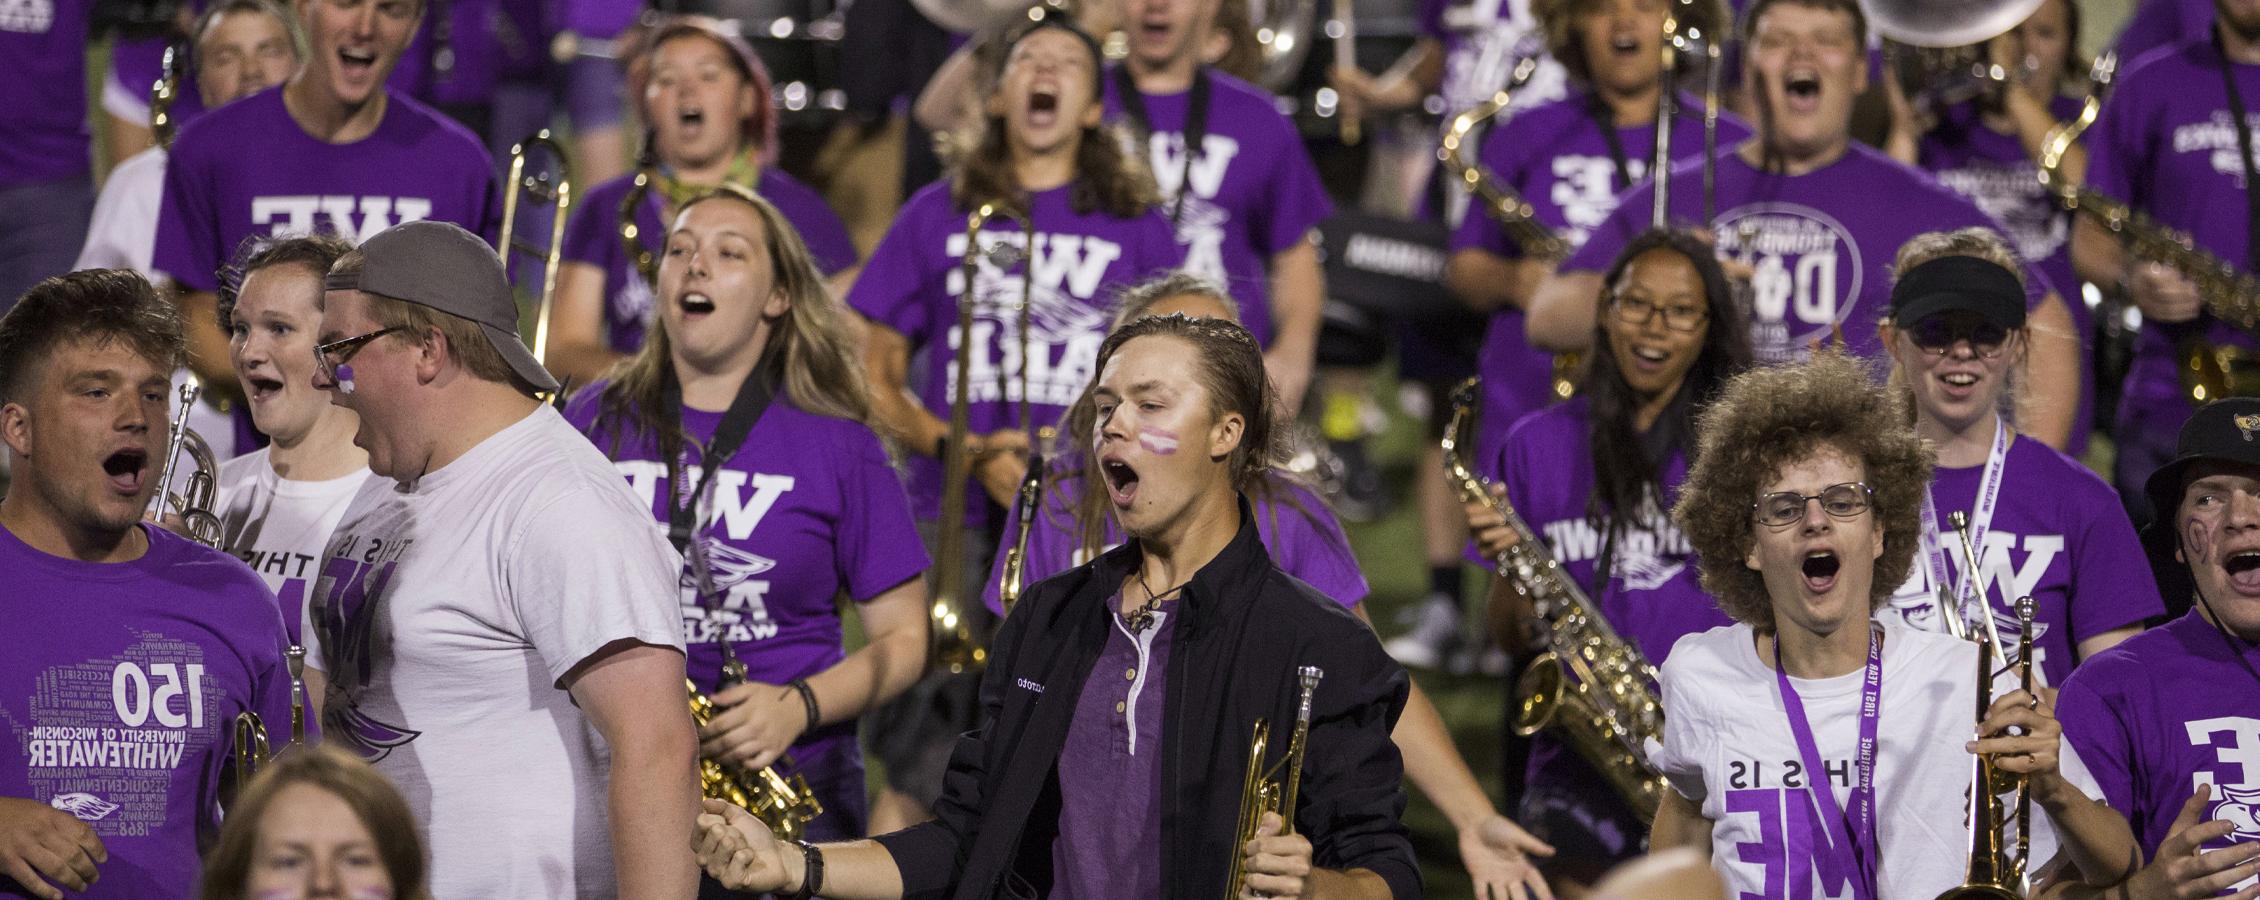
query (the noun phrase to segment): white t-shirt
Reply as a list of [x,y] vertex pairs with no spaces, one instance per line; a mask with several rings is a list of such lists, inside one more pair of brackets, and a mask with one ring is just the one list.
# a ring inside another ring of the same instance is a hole
[[[1713,823],[1711,861],[1727,884],[1727,896],[1798,899],[1853,897],[1850,881],[1827,885],[1819,873],[1813,845],[1824,842],[1816,813],[1770,661],[1760,661],[1750,625],[1737,624],[1687,636],[1678,642],[1660,671],[1665,724],[1661,747],[1651,747],[1652,759],[1674,787]],[[1880,898],[1929,898],[1964,882],[1968,852],[1965,797],[1972,775],[1972,756],[1963,748],[1975,730],[1976,644],[1941,634],[1886,626],[1875,780]],[[1851,814],[1864,669],[1818,681],[1793,678],[1842,809]],[[2054,830],[2037,802],[2030,868],[2038,872],[2055,853]],[[2060,772],[2091,798],[2101,793],[2067,741],[2059,748]],[[1994,697],[2016,688],[2013,669],[1995,677]]]
[[329,542],[313,597],[308,663],[331,675],[323,723],[325,739],[360,752],[399,787],[426,831],[432,853],[431,894],[437,898],[601,898],[615,893],[606,796],[608,750],[558,681],[595,652],[620,639],[682,649],[677,581],[683,564],[647,511],[601,453],[547,404],[408,488],[388,478],[368,478],[353,497]]
[[217,511],[221,519],[221,547],[249,564],[280,600],[287,632],[293,644],[303,644],[302,629],[308,605],[308,589],[316,579],[318,565],[331,533],[370,471],[365,467],[339,478],[316,482],[281,478],[270,463],[270,447],[220,463]]
[[167,156],[163,147],[151,147],[126,159],[113,168],[100,191],[91,218],[88,233],[74,268],[129,268],[153,279],[152,262]]

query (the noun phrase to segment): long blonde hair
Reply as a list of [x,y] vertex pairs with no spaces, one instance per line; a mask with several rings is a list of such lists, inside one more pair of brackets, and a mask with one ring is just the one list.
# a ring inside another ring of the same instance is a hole
[[[788,307],[768,334],[759,366],[793,403],[807,412],[866,424],[871,418],[870,396],[842,307],[825,285],[806,246],[794,228],[773,205],[741,185],[725,184],[688,202],[683,211],[708,201],[735,201],[751,207],[762,221],[775,289],[787,297]],[[641,349],[606,373],[610,381],[599,397],[597,424],[611,434],[610,454],[627,434],[655,434],[664,460],[676,460],[685,436],[680,425],[680,410],[666,407],[665,388],[676,380],[669,335],[663,318],[656,317]]]

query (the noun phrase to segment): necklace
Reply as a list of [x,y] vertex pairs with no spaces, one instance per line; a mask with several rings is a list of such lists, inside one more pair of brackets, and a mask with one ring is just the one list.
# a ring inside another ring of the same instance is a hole
[[1164,600],[1182,591],[1190,582],[1182,583],[1166,591],[1155,593],[1144,578],[1142,569],[1134,574],[1140,586],[1148,595],[1146,602],[1126,616],[1125,620],[1132,631],[1142,633],[1153,625],[1155,612]]

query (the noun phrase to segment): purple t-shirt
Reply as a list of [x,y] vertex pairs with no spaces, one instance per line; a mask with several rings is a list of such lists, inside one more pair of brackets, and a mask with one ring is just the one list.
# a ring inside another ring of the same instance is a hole
[[2212,0],[2141,0],[2113,44],[2122,63],[2135,61],[2157,48],[2173,46],[2189,40],[2205,37],[2215,20],[2216,7]]
[[[2260,663],[2260,650],[2232,651],[2214,627],[2195,610],[2162,627],[2138,635],[2086,661],[2063,686],[2055,710],[2064,735],[2101,788],[2105,803],[2128,818],[2147,858],[2154,858],[2182,806],[2200,786],[2213,785],[2213,798],[2200,821],[2227,820],[2237,824],[2233,833],[2203,845],[2209,851],[2260,839],[2260,691],[2252,672]],[[2248,877],[2238,887],[2254,884]]]
[[[1919,166],[2003,225],[2005,235],[2021,257],[2038,267],[2063,296],[2083,348],[2080,369],[2082,383],[2069,446],[2076,453],[2085,446],[2092,416],[2094,375],[2083,351],[2091,343],[2092,313],[2076,294],[2079,281],[2070,262],[2069,245],[2072,218],[2041,183],[2037,162],[2027,153],[2017,137],[1987,128],[1975,103],[1966,103],[1946,108],[1935,128],[1923,135],[1918,148]],[[2061,122],[2076,117],[2081,101],[2060,95],[2050,102],[2050,113]]]
[[[1930,176],[1854,142],[1838,160],[1798,177],[1763,173],[1731,151],[1723,150],[1716,166],[1717,232],[1721,254],[1753,265],[1751,342],[1757,360],[1769,363],[1803,358],[1815,341],[1833,343],[1832,326],[1840,326],[1850,353],[1871,359],[1884,356],[1876,328],[1888,306],[1893,262],[1901,246],[1920,233],[1969,227],[2001,228],[1992,219]],[[1616,211],[1563,266],[1564,271],[1604,272],[1630,240],[1649,227],[1652,216],[1652,183],[1642,183],[1622,198]],[[1670,214],[1675,225],[1696,222],[1702,213],[1701,162],[1689,161],[1673,166]],[[2027,265],[2028,306],[2051,289],[2043,274]]]
[[[2004,643],[2014,644],[2019,626],[2013,601],[2028,595],[2036,600],[2035,651],[2048,684],[2063,685],[2079,663],[2078,644],[2086,639],[2141,622],[2164,611],[2148,562],[2114,489],[2075,460],[2033,439],[2020,437],[2012,443],[2003,468],[1996,509],[1979,546],[1980,586],[1991,604]],[[1942,527],[1954,511],[1968,513],[1976,526],[1975,506],[1986,468],[1982,465],[1936,469],[1931,489]],[[1888,609],[1919,629],[1943,632],[1926,557],[1919,549],[1915,567]],[[1960,541],[1948,529],[1941,544],[1950,578],[1959,579],[1965,567]]]
[[[1160,850],[1153,837],[1162,833],[1162,734],[1176,602],[1166,601],[1156,609],[1152,626],[1134,635],[1119,614],[1113,616],[1106,643],[1085,680],[1056,766],[1062,801],[1058,834],[1053,846],[1054,900],[1127,900],[1163,896]],[[1104,602],[1119,610],[1122,599],[1118,592]]]
[[[442,23],[440,16],[426,13],[386,83],[396,96],[407,96],[433,104],[491,104],[506,59],[548,53],[548,43],[537,36],[515,33],[497,0],[448,0],[446,71],[434,65],[435,33]],[[507,33],[513,40],[501,39]]]
[[[140,111],[146,115],[155,83],[161,78],[163,55],[172,40],[169,36],[131,37],[121,35],[113,39],[111,51],[111,69],[105,90],[120,89],[127,91],[135,100]],[[193,59],[181,59],[177,92],[168,111],[176,129],[205,112]],[[191,2],[188,7],[201,13],[202,4]]]
[[[97,883],[81,896],[99,898],[193,898],[199,877],[198,835],[218,828],[216,787],[231,748],[236,715],[256,711],[277,744],[288,739],[290,694],[281,612],[264,583],[239,560],[144,524],[150,549],[138,560],[112,564],[88,563],[45,555],[0,527],[0,570],[7,573],[8,589],[0,592],[0,616],[8,647],[0,656],[0,758],[0,797],[27,798],[68,812],[89,824],[109,852]],[[12,894],[8,877],[0,874],[0,894]]]
[[[619,236],[620,210],[635,176],[631,173],[600,185],[577,203],[566,233],[564,259],[598,267],[604,271],[605,324],[610,348],[618,352],[631,353],[641,346],[648,329],[654,301],[652,287],[634,272]],[[755,189],[791,223],[808,246],[820,270],[830,276],[855,264],[858,255],[843,223],[817,192],[773,167],[763,167]],[[636,214],[639,241],[657,257],[664,251],[666,224],[662,222],[663,200],[655,189]]]
[[[1338,519],[1320,497],[1305,486],[1284,478],[1272,478],[1261,496],[1249,497],[1259,535],[1276,567],[1347,607],[1356,608],[1370,590]],[[1051,466],[1038,519],[1030,528],[1022,579],[1025,587],[1090,561],[1079,551],[1080,535],[1072,508],[1082,490],[1082,478],[1063,461]],[[999,592],[1006,552],[1018,531],[1018,507],[1006,509],[1002,540],[984,589],[984,601],[993,613],[1004,614]],[[1106,519],[1102,551],[1121,544],[1124,538],[1111,516]]]
[[497,228],[497,182],[485,149],[467,129],[403,95],[391,94],[383,121],[369,137],[350,144],[329,144],[307,136],[285,109],[280,86],[212,111],[183,128],[171,151],[155,244],[154,267],[193,291],[214,291],[216,273],[249,237],[331,231],[355,243],[401,222],[429,219],[452,222],[489,238]]
[[[2191,237],[2202,248],[2239,267],[2246,267],[2248,212],[2237,135],[2231,126],[2221,58],[2207,39],[2201,38],[2150,54],[2131,65],[2119,81],[2086,140],[2089,187],[2144,212]],[[2192,323],[2144,328],[2138,338],[2120,409],[2121,433],[2168,441],[2195,408],[2179,385],[2175,348],[2178,337],[2200,331],[2213,343],[2260,349],[2260,340],[2207,314]],[[2260,65],[2233,66],[2240,96],[2247,102],[2248,124],[2260,100]]]
[[[1031,198],[1035,228],[1034,289],[1029,292],[1021,263],[1000,268],[996,254],[982,255],[975,279],[974,349],[970,358],[968,420],[975,435],[1019,425],[1022,373],[1016,329],[1024,290],[1028,292],[1031,360],[1025,371],[1031,428],[1054,424],[1094,377],[1097,352],[1111,324],[1116,296],[1122,289],[1174,269],[1184,258],[1165,218],[1153,209],[1126,221],[1099,211],[1077,213],[1070,204],[1071,186],[1039,192]],[[925,349],[925,371],[911,375],[927,410],[946,420],[953,387],[958,297],[965,291],[962,260],[966,247],[966,214],[951,202],[948,183],[937,183],[921,190],[905,204],[848,295],[848,304],[860,315],[907,338],[913,353]],[[939,517],[940,462],[919,455],[909,460],[914,508],[922,521]],[[979,235],[981,247],[1024,246],[1024,233],[1014,223],[998,218]],[[972,486],[966,524],[977,528],[988,521],[988,506],[978,485]]]
[[[1575,247],[1614,211],[1619,194],[1646,177],[1655,152],[1655,123],[1618,127],[1615,151],[1594,114],[1595,97],[1582,92],[1520,113],[1494,134],[1511,134],[1514,139],[1486,141],[1479,150],[1480,164],[1532,206],[1534,219]],[[1483,420],[1503,427],[1484,429],[1478,439],[1477,458],[1492,458],[1511,423],[1551,402],[1552,354],[1531,346],[1526,337],[1524,311],[1508,306],[1492,314],[1478,358],[1483,398]],[[1525,255],[1492,215],[1479,211],[1463,218],[1451,237],[1450,250],[1478,249],[1503,258],[1518,259]],[[1700,159],[1704,146],[1701,104],[1691,96],[1680,101],[1687,114],[1677,119],[1672,141],[1676,159]],[[1735,145],[1750,135],[1749,129],[1737,118],[1721,114],[1718,131],[1722,145]],[[1619,172],[1616,153],[1623,154],[1623,170]]]
[[0,5],[0,109],[8,112],[0,117],[0,188],[81,176],[91,169],[85,66],[92,5],[91,0],[18,0]]
[[[1307,239],[1318,223],[1332,213],[1331,203],[1293,124],[1275,108],[1271,94],[1213,69],[1207,73],[1211,89],[1201,151],[1187,161],[1184,133],[1190,112],[1191,92],[1141,95],[1153,132],[1148,136],[1145,154],[1160,189],[1164,215],[1176,207],[1176,235],[1185,252],[1184,270],[1226,282],[1241,311],[1241,320],[1261,344],[1268,346],[1273,336],[1268,277],[1270,258]],[[1136,145],[1135,126],[1123,108],[1115,77],[1104,78],[1108,117],[1122,126],[1127,140]]]

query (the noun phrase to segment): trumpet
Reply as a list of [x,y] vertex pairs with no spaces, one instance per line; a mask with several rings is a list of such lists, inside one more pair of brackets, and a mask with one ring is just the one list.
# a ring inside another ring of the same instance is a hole
[[1481,199],[1489,212],[1527,256],[1549,260],[1563,259],[1571,252],[1568,243],[1534,218],[1535,209],[1510,187],[1468,154],[1468,136],[1478,127],[1508,111],[1516,93],[1537,73],[1540,64],[1535,58],[1525,58],[1516,65],[1506,85],[1487,100],[1455,116],[1443,136],[1439,157],[1471,193]]
[[1045,463],[1042,448],[1050,444],[1056,434],[1056,428],[1045,426],[1039,430],[1035,449],[1031,454],[1028,470],[1017,493],[1015,506],[1018,517],[1013,543],[1007,551],[999,584],[1000,603],[1008,613],[1021,595],[1024,585],[1028,543],[1034,519],[1038,515],[1045,478]]
[[1237,840],[1232,849],[1232,864],[1225,897],[1229,900],[1237,900],[1244,892],[1247,877],[1243,847],[1254,838],[1264,813],[1278,813],[1282,819],[1280,835],[1295,834],[1294,820],[1315,692],[1324,672],[1314,665],[1297,668],[1299,695],[1295,720],[1284,757],[1267,770],[1264,764],[1269,735],[1269,720],[1261,717],[1254,723],[1238,821]]
[[[2030,851],[2031,789],[2029,778],[2004,772],[1982,755],[1973,756],[1973,771],[1969,794],[1969,855],[1964,883],[1939,895],[1938,900],[2016,900],[2023,897]],[[2032,638],[2035,603],[2030,596],[2020,598],[2016,604],[2022,630],[2019,641],[2018,673],[2021,687],[2028,695],[2033,691]],[[1978,641],[1976,718],[1982,723],[1992,703],[1991,689],[1995,648],[1990,642]],[[2005,811],[1999,795],[2013,789],[2016,793],[2014,817],[2018,827],[2014,852],[2005,846],[2001,833]]]
[[1521,708],[1513,728],[1523,737],[1551,727],[1596,769],[1644,821],[1652,820],[1662,798],[1663,778],[1647,761],[1646,743],[1662,737],[1662,705],[1654,687],[1658,672],[1639,650],[1613,630],[1595,605],[1544,548],[1537,533],[1507,504],[1489,494],[1485,482],[1465,465],[1458,448],[1466,436],[1476,383],[1472,378],[1452,392],[1453,413],[1441,442],[1447,476],[1456,487],[1463,503],[1480,503],[1499,512],[1521,540],[1493,560],[1494,573],[1530,602],[1543,626],[1549,650],[1534,659],[1516,686]]
[[[729,769],[716,760],[702,756],[699,765],[702,796],[726,802],[746,810],[762,821],[779,840],[792,841],[804,836],[806,824],[822,814],[823,808],[801,774],[783,777],[773,767]],[[695,725],[704,728],[718,711],[712,700],[699,691],[695,683],[686,677],[689,707]]]
[[[236,716],[232,724],[232,742],[228,767],[230,777],[223,806],[229,805],[261,767],[279,751],[271,747],[269,735],[262,718],[255,712],[245,711]],[[282,749],[303,744],[305,740],[306,689],[303,679],[303,667],[306,650],[301,646],[293,644],[286,649],[286,661],[291,682],[290,740]]]
[[[185,384],[179,390],[179,405],[169,426],[165,462],[152,502],[154,506],[147,518],[160,522],[167,513],[177,513],[183,525],[182,536],[208,547],[218,547],[221,540],[221,522],[216,513],[216,480],[218,465],[207,441],[187,425],[187,420],[201,393],[199,385]],[[197,469],[189,478],[183,493],[176,495],[170,490],[178,473],[178,458],[185,448]]]
[[[1984,630],[1983,640],[1991,645],[1993,651],[2004,663],[2009,660],[1989,603],[1986,599],[1979,564],[1979,557],[1969,535],[1967,514],[1962,511],[1955,511],[1949,514],[1950,525],[1957,535],[1965,560],[1965,576],[1971,588],[1966,594],[1973,594]],[[1950,619],[1962,619],[1966,628],[1966,604],[1970,598],[1966,596],[1956,596],[1956,614]],[[1979,639],[1976,635],[1959,633],[1955,636],[1974,640]]]
[[642,151],[639,155],[635,173],[618,211],[618,232],[624,254],[630,260],[633,270],[649,286],[656,284],[657,264],[653,252],[642,243],[637,216],[652,188],[653,180],[658,167],[655,145],[656,139],[655,131],[647,131]]
[[[507,269],[513,251],[527,253],[544,259],[532,347],[535,359],[544,359],[551,325],[554,295],[564,247],[564,235],[573,200],[570,160],[563,145],[554,139],[546,128],[512,146],[510,170],[497,249]],[[546,247],[517,239],[514,228],[522,194],[533,205],[554,206],[549,241]],[[555,165],[529,174],[528,158],[544,150]]]
[[[937,545],[937,586],[930,610],[932,658],[955,674],[985,666],[987,652],[974,635],[962,594],[965,532],[963,522],[969,501],[970,456],[967,451],[970,379],[974,311],[980,300],[977,294],[979,263],[984,258],[1002,269],[1024,259],[1032,260],[1034,237],[1031,219],[993,202],[982,203],[967,219],[962,270],[962,293],[958,301],[957,331],[959,338],[953,362],[948,429],[942,452],[943,483]],[[1016,330],[1019,347],[1020,388],[1019,423],[1024,432],[1030,427],[1030,414],[1026,392],[1033,273],[1024,277]],[[1025,239],[1022,249],[1004,245],[980,247],[981,229],[996,217],[1019,222]],[[999,396],[1010,398],[1006,366],[997,366]]]

